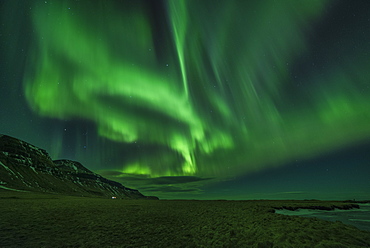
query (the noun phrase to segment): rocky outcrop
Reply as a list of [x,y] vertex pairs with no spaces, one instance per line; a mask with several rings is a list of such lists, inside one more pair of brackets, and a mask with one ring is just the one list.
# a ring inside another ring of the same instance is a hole
[[53,161],[45,150],[36,147],[28,143],[6,135],[0,135],[0,188],[19,191],[32,191],[84,196],[114,197],[126,199],[159,199],[155,197],[147,197],[143,195],[137,190],[128,188],[119,183],[107,179],[85,168],[81,163],[69,160],[57,160]]

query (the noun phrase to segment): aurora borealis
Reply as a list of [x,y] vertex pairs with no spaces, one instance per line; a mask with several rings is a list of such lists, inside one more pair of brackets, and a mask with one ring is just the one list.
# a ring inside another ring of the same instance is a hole
[[[171,198],[206,198],[210,195],[227,198],[219,189],[226,187],[231,191],[243,189],[242,182],[263,182],[261,174],[275,175],[263,187],[253,188],[254,192],[272,192],[281,186],[281,192],[310,192],[305,197],[316,197],[315,192],[325,192],[333,198],[338,192],[324,184],[315,183],[315,189],[296,185],[300,180],[309,185],[308,173],[314,182],[327,182],[325,178],[321,180],[320,168],[327,174],[329,166],[337,179],[353,170],[358,171],[347,182],[356,181],[360,184],[342,198],[358,193],[358,198],[370,193],[370,184],[362,176],[369,173],[370,158],[366,153],[370,139],[370,11],[368,0],[349,3],[345,1],[314,0],[256,1],[209,0],[143,1],[51,1],[6,1],[2,4],[1,53],[5,59],[1,61],[1,112],[0,132],[15,136],[46,149],[54,159],[66,158],[80,161],[87,167],[126,186],[138,188],[141,192]],[[357,160],[346,157],[336,161],[336,152],[356,155]],[[285,179],[294,169],[294,182]],[[344,180],[337,181],[333,179],[330,185],[341,185]],[[240,192],[229,197],[248,198]]]

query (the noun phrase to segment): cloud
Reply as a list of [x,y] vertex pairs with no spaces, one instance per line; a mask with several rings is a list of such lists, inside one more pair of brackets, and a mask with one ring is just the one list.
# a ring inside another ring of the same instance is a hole
[[120,178],[124,178],[125,180],[132,181],[138,181],[151,179],[149,175],[142,174],[138,174],[122,173],[121,171],[111,170],[99,170],[95,172],[97,173],[104,177],[112,177],[116,178],[117,181],[119,177]]
[[159,185],[178,184],[182,184],[191,183],[209,180],[211,180],[214,178],[204,178],[193,176],[172,176],[154,177],[150,177],[147,175],[142,175],[123,173],[119,171],[113,171],[107,170],[105,171],[99,171],[98,173],[103,176],[106,177],[114,177],[116,181],[117,180],[122,181],[128,181],[130,182],[139,181],[143,184],[154,184]]
[[191,195],[203,193],[202,186],[206,183],[213,182],[216,178],[205,178],[193,176],[174,176],[152,177],[148,175],[138,174],[122,173],[121,171],[107,170],[103,170],[96,172],[101,175],[110,179],[111,180],[119,182],[125,186],[137,189],[145,195],[149,195],[153,194],[162,198],[180,198],[184,195],[188,193],[193,194]]
[[303,194],[307,192],[302,191],[292,191],[290,192],[278,192],[275,194]]
[[104,177],[119,176],[122,174],[122,173],[118,171],[108,170],[103,170],[96,172]]
[[257,194],[263,196],[272,196],[270,197],[279,196],[296,195],[303,195],[308,193],[304,191],[288,191],[286,192],[263,192],[265,193],[261,192],[255,193],[257,196]]
[[204,178],[192,176],[164,176],[166,177],[161,177],[151,178],[150,183],[155,184],[160,184],[158,185],[167,184],[179,184],[190,183],[208,180],[213,179],[211,178]]
[[149,192],[161,192],[165,193],[172,192],[188,192],[195,193],[200,192],[200,190],[196,188],[184,188],[173,186],[162,186],[158,187],[145,187],[140,189]]

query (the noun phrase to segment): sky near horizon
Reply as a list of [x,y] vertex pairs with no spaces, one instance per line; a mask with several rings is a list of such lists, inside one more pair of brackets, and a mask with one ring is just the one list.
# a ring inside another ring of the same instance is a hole
[[5,1],[1,2],[0,57],[0,132],[26,141],[47,150],[53,159],[65,158],[79,161],[88,168],[126,186],[137,189],[144,194],[172,199],[370,199],[370,62],[370,2],[365,0],[356,2],[323,0],[245,1],[228,0],[124,1],[51,0]]

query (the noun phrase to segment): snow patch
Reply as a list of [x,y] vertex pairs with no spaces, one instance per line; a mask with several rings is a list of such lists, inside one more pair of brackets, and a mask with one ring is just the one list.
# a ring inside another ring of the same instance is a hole
[[17,177],[15,173],[10,169],[6,166],[0,161],[0,165],[1,165],[8,171]]
[[22,165],[26,164],[26,159],[23,157],[19,155],[15,155],[12,157],[16,157],[14,159],[18,164]]
[[32,159],[29,157],[26,158],[26,159],[28,163],[28,164],[32,165],[33,163],[32,164]]
[[73,182],[76,184],[80,184],[81,186],[85,186],[81,183],[80,178],[77,177],[77,180]]
[[31,170],[32,169],[37,175],[38,173],[34,167],[30,166]]
[[10,188],[0,185],[0,188],[8,190],[16,191],[21,192],[26,192],[28,191],[14,189]]

